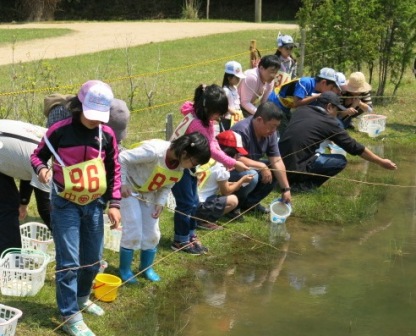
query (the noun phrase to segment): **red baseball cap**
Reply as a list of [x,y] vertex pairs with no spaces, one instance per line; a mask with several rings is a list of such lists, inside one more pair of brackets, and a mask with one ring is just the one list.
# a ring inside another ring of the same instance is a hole
[[216,138],[219,144],[225,146],[234,148],[242,155],[248,155],[248,153],[246,150],[243,146],[241,135],[230,130],[229,130],[219,133],[216,137]]

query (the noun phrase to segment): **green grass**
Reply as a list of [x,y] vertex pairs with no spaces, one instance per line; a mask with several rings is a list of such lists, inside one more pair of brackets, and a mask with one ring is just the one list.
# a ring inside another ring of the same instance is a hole
[[72,32],[72,30],[63,28],[53,29],[48,28],[46,29],[4,29],[0,28],[0,46],[7,44],[12,44],[29,40],[38,39],[43,39],[52,37],[56,37],[68,34]]
[[[131,47],[75,57],[4,66],[0,67],[0,118],[20,119],[40,124],[46,122],[42,113],[43,96],[48,92],[75,92],[85,80],[96,78],[109,82],[113,88],[116,96],[131,103],[132,116],[125,145],[153,137],[164,137],[163,131],[166,115],[173,112],[176,125],[182,117],[178,110],[184,99],[192,99],[194,88],[200,83],[221,83],[224,63],[229,60],[237,60],[246,68],[248,64],[248,49],[250,40],[255,39],[265,55],[274,52],[276,31],[257,30],[223,34]],[[162,237],[157,258],[160,262],[155,268],[162,278],[161,283],[153,284],[141,281],[139,286],[122,286],[115,302],[103,305],[107,313],[106,319],[85,316],[89,326],[99,335],[179,335],[187,322],[186,309],[199,300],[201,293],[195,273],[198,269],[222,270],[237,263],[256,266],[260,260],[266,265],[280,253],[281,243],[269,245],[269,221],[266,216],[258,217],[248,215],[244,223],[228,224],[226,230],[215,232],[199,232],[200,238],[211,249],[208,256],[195,258],[182,253],[171,254],[170,245],[173,232],[173,214],[164,210],[161,219]],[[293,222],[298,218],[310,220],[311,225],[318,223],[330,225],[359,225],[372,216],[385,193],[383,187],[365,185],[334,178],[314,193],[296,195],[293,199]],[[367,145],[375,145],[383,139],[384,144],[394,144],[409,147],[415,144],[415,81],[409,70],[397,100],[389,105],[376,107],[375,112],[387,115],[387,129],[380,138],[372,139],[354,130],[352,135]],[[19,322],[17,335],[56,335],[52,330],[58,325],[53,278],[53,263],[48,268],[46,285],[36,297],[28,298],[0,297],[3,303],[24,310],[24,318]],[[394,173],[387,172],[382,176],[363,176],[363,159],[349,157],[350,164],[340,177],[358,180],[367,179],[374,182],[395,183]],[[118,253],[105,250],[105,258],[109,264],[108,273],[117,274]],[[149,109],[145,90],[153,91],[152,106],[167,105]],[[28,221],[39,219],[32,200]],[[273,192],[263,203],[268,204],[279,195]],[[30,90],[15,94],[8,93]]]

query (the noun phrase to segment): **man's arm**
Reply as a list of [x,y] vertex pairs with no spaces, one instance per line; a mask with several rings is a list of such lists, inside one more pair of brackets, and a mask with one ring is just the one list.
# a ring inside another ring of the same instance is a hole
[[252,102],[253,98],[256,94],[257,78],[254,76],[250,76],[249,74],[249,76],[242,80],[239,86],[240,103],[241,107],[251,114],[253,114],[256,112],[257,108]]
[[19,218],[20,220],[24,220],[26,218],[27,214],[27,208],[30,201],[31,195],[33,191],[33,187],[31,186],[30,181],[22,180],[20,180],[19,191],[20,197],[19,214]]
[[375,163],[382,167],[382,168],[390,170],[394,170],[397,169],[397,165],[393,162],[391,160],[382,158],[373,153],[372,151],[367,148],[365,148],[363,153],[360,156],[364,159],[370,162]]
[[282,192],[282,198],[284,202],[290,202],[291,200],[291,196],[289,183],[287,178],[286,169],[283,161],[281,157],[277,157],[269,157],[269,160],[271,168],[278,182]]

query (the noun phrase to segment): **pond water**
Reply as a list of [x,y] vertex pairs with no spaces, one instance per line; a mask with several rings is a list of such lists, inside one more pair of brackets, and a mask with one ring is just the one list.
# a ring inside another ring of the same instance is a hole
[[[259,265],[251,269],[242,265],[231,267],[221,274],[199,270],[197,275],[202,285],[204,299],[186,312],[187,325],[182,330],[181,335],[370,335],[416,335],[416,188],[387,188],[385,200],[379,205],[377,214],[364,225],[352,225],[346,228],[325,226],[309,225],[305,219],[289,218],[286,223],[291,236],[289,240],[278,242],[278,246],[283,250],[268,269]],[[416,185],[416,149],[412,152],[390,148],[388,156],[399,165],[395,183],[402,185]],[[364,168],[374,174],[384,172],[371,164]],[[276,238],[272,231],[272,243]]]

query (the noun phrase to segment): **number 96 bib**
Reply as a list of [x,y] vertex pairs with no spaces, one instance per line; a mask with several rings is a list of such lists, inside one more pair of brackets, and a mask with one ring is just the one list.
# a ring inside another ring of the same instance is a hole
[[101,197],[106,192],[107,187],[105,167],[101,158],[97,158],[67,167],[62,167],[62,169],[64,180],[64,190],[58,193],[58,195],[70,201],[80,205],[85,205]]

